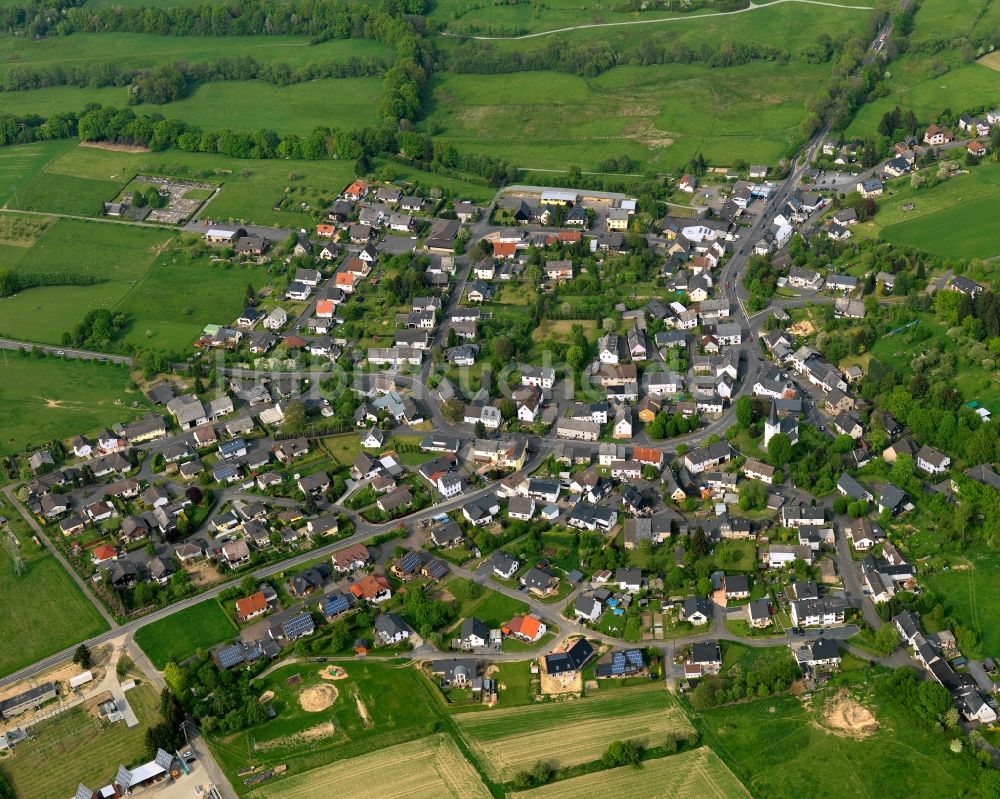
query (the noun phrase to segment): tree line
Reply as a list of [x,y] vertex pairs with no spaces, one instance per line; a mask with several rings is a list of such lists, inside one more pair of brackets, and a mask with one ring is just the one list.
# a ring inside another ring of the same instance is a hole
[[513,50],[497,48],[489,42],[466,41],[457,47],[447,59],[447,68],[455,73],[494,74],[527,71],[559,71],[593,77],[620,65],[645,65],[680,63],[700,63],[712,67],[727,67],[747,64],[756,61],[772,61],[788,59],[786,53],[768,45],[752,42],[728,41],[694,47],[680,40],[661,44],[644,39],[633,51],[622,51],[605,42],[595,41],[577,42],[554,40],[539,48],[528,50]]
[[106,281],[96,276],[67,272],[37,273],[24,273],[11,270],[2,270],[0,274],[0,298],[9,297],[27,289],[45,286],[76,286],[95,285]]
[[339,0],[241,0],[231,3],[204,3],[200,5],[165,8],[119,5],[98,9],[84,7],[84,0],[29,0],[0,8],[0,31],[33,38],[82,32],[99,33],[105,32],[134,33],[179,36],[225,36],[286,35],[309,36],[316,40],[335,38],[378,38],[374,30],[384,28],[384,19],[423,15],[427,12],[428,0],[381,0],[376,4],[357,4]]
[[14,66],[0,78],[0,92],[31,90],[59,86],[71,86],[97,88],[132,86],[128,101],[160,103],[175,99],[155,90],[155,82],[167,78],[181,85],[180,96],[184,96],[194,83],[216,81],[258,80],[280,86],[286,86],[322,78],[370,77],[383,75],[388,66],[383,59],[374,56],[366,58],[352,57],[342,61],[328,59],[314,62],[294,68],[285,62],[262,64],[251,56],[244,55],[233,58],[220,58],[214,61],[190,63],[179,61],[151,69],[130,68],[113,63],[26,65]]

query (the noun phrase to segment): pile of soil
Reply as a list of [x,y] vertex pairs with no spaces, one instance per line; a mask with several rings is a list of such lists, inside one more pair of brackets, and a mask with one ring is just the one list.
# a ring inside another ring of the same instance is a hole
[[330,707],[338,697],[338,692],[336,688],[328,684],[319,684],[302,690],[299,695],[299,701],[301,708],[307,712],[320,712]]

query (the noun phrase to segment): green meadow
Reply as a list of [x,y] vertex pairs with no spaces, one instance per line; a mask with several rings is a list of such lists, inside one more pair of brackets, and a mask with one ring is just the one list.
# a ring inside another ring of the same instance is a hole
[[[994,227],[997,204],[1000,200],[1000,164],[984,163],[970,169],[967,174],[951,178],[929,188],[913,189],[908,178],[889,183],[887,194],[879,200],[879,210],[872,221],[859,227],[859,233],[868,236],[878,236],[895,243],[910,245],[945,258],[990,258],[1000,254],[1000,243]],[[914,206],[909,210],[902,210],[904,206]]]
[[95,276],[105,281],[94,285],[72,286],[46,286],[29,289],[13,296],[0,299],[0,335],[48,344],[60,344],[64,332],[68,331],[92,309],[100,307],[114,308],[146,273],[159,251],[171,238],[171,232],[95,221],[61,219],[53,225],[13,263],[15,271],[26,274],[40,274],[66,272]]
[[54,36],[38,40],[6,35],[0,37],[0,75],[16,66],[72,65],[77,64],[112,63],[122,67],[137,68],[150,67],[178,61],[197,62],[249,55],[262,63],[285,63],[293,67],[324,60],[346,60],[351,57],[391,56],[389,48],[374,41],[362,39],[334,39],[318,44],[311,44],[301,37],[285,36],[180,37],[138,33],[75,33],[69,36]]
[[588,169],[603,159],[623,154],[662,167],[680,167],[699,151],[711,162],[728,163],[738,158],[753,162],[775,163],[798,140],[804,104],[828,72],[827,66],[785,65],[758,63],[740,67],[715,69],[699,65],[670,65],[643,67],[618,67],[592,79],[563,73],[531,72],[500,75],[445,74],[435,79],[433,108],[428,124],[461,150],[477,153],[488,140],[490,153],[523,167],[564,169],[576,164]]
[[946,571],[937,571],[927,576],[928,587],[942,599],[947,613],[968,628],[976,631],[980,638],[980,651],[966,653],[970,656],[996,657],[1000,650],[1000,625],[993,610],[1000,599],[1000,563],[994,553],[984,552],[969,553],[968,561]]
[[[4,624],[0,626],[0,676],[9,674],[42,658],[102,632],[108,628],[105,621],[69,575],[48,551],[36,545],[28,528],[9,504],[0,500],[0,515],[7,517],[19,542],[19,550],[26,567],[25,573],[18,575],[7,552],[0,553],[0,600],[6,610]],[[11,368],[0,362],[0,429],[5,433],[0,445],[0,454],[9,452],[9,435],[21,436],[24,424],[8,418],[15,406],[18,386],[29,386],[28,378],[45,376],[44,370]],[[21,412],[48,425],[56,420],[56,414],[42,410],[42,404],[24,396],[26,401]],[[44,364],[33,359],[29,362],[16,358],[9,361],[37,365]],[[32,432],[33,440],[40,441],[47,431]],[[27,407],[37,404],[37,409],[28,415]],[[117,371],[108,366],[102,372]],[[60,421],[69,421],[65,415]]]
[[230,324],[242,310],[245,287],[250,282],[258,291],[267,283],[264,267],[213,263],[208,255],[192,259],[186,254],[170,247],[156,259],[146,275],[114,308],[128,314],[129,320],[124,337],[124,343],[148,346],[164,351],[178,353],[189,351],[191,344],[207,323]]
[[874,734],[863,738],[843,736],[822,726],[816,719],[820,712],[804,706],[799,697],[778,697],[707,710],[694,718],[704,743],[712,748],[755,795],[776,799],[793,799],[805,795],[819,799],[838,799],[845,797],[907,796],[916,799],[935,799],[941,796],[966,796],[979,776],[972,757],[950,753],[947,735],[915,726],[911,719],[876,696],[874,703],[867,697],[864,704],[873,708],[880,727]]
[[[25,357],[10,351],[0,357],[0,455],[6,455],[55,439],[68,439],[80,433],[93,432],[121,421],[126,421],[148,410],[148,405],[141,392],[131,386],[127,369],[105,363],[67,359]],[[4,306],[0,303],[0,318]]]
[[209,599],[140,628],[135,635],[135,640],[157,668],[161,670],[171,661],[180,662],[195,654],[199,649],[206,649],[236,636],[237,629],[215,599]]
[[[296,133],[304,134],[319,126],[326,125],[354,129],[376,123],[375,102],[379,92],[380,78],[364,78],[323,79],[280,87],[261,81],[225,81],[204,83],[196,87],[189,96],[177,101],[160,105],[142,105],[134,108],[138,114],[157,114],[182,120],[203,129],[214,130],[225,128],[250,131],[267,128],[282,134]],[[5,110],[14,114],[38,114],[42,116],[68,110],[81,111],[90,103],[112,106],[124,106],[127,100],[127,87],[92,88],[54,87],[1,94]],[[255,107],[255,113],[246,113],[249,107]]]

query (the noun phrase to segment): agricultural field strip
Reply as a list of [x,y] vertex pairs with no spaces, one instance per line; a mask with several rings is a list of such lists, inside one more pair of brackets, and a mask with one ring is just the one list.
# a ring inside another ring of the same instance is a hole
[[529,791],[511,794],[515,799],[575,799],[581,796],[613,795],[625,799],[632,797],[669,797],[673,799],[728,799],[751,796],[746,789],[711,749],[703,747],[695,750],[644,763],[640,770],[627,767],[597,772],[544,786]]
[[793,3],[872,12],[873,7],[826,2],[822,0],[772,0],[772,2],[756,5],[752,3],[747,7],[731,11],[706,13],[680,17],[667,17],[652,19],[583,24],[544,31],[528,33],[516,36],[473,36],[445,31],[440,35],[445,36],[490,41],[523,40],[561,33],[590,29],[686,21],[693,19],[702,19],[714,17],[725,17],[786,3]]
[[[349,793],[358,799],[393,799],[406,796],[415,799],[437,799],[442,796],[466,799],[487,799],[490,795],[471,765],[465,760],[452,740],[441,734],[388,748],[305,772],[250,793],[250,799],[316,799]],[[392,765],[391,771],[386,770],[387,763]]]
[[660,694],[661,702],[656,702],[655,689],[631,692],[626,696],[613,694],[566,704],[514,708],[493,711],[488,714],[470,714],[457,717],[456,722],[492,779],[501,782],[508,780],[528,761],[545,760],[561,768],[598,759],[610,741],[639,733],[644,742],[652,744],[657,736],[690,732],[692,727],[683,713],[666,694]]

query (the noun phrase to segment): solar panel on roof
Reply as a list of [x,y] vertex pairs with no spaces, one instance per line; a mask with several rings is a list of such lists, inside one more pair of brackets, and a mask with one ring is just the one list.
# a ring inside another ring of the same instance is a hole
[[642,669],[644,666],[644,662],[642,654],[639,650],[630,650],[625,653],[626,660],[636,669]]
[[349,609],[349,604],[347,600],[343,595],[332,596],[327,598],[323,605],[323,610],[324,614],[332,616],[344,612]]
[[245,662],[245,650],[241,644],[234,644],[220,651],[216,657],[221,668],[228,669]]
[[306,613],[302,613],[286,621],[283,625],[283,630],[286,637],[291,638],[311,634],[314,629],[314,624],[311,616]]

